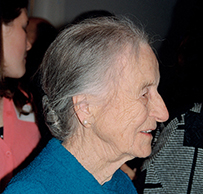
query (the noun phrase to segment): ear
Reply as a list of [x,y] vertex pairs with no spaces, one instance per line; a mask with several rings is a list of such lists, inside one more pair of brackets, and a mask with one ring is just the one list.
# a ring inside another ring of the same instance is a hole
[[85,95],[77,95],[72,98],[74,106],[74,109],[79,121],[80,121],[81,124],[86,127],[89,122],[90,117],[91,115],[88,101],[87,100],[87,96]]

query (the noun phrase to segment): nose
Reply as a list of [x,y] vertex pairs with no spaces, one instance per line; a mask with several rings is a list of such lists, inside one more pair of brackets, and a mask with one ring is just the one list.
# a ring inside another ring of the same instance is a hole
[[169,114],[165,104],[162,98],[158,92],[157,93],[157,94],[151,102],[150,114],[149,115],[155,118],[157,122],[164,122],[168,120],[169,116]]
[[32,46],[28,39],[27,40],[26,51],[30,50],[32,47]]

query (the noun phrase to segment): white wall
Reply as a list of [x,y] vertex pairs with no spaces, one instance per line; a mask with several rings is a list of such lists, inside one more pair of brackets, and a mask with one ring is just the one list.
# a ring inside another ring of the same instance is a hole
[[[166,35],[170,26],[171,16],[174,7],[177,0],[30,0],[33,6],[31,9],[32,16],[42,17],[50,21],[57,28],[68,23],[78,15],[83,12],[91,10],[95,10],[101,9],[106,10],[112,12],[116,14],[121,14],[125,15],[130,16],[131,20],[136,18],[142,22],[146,27],[147,31],[151,33],[160,37],[160,39],[164,38]],[[159,47],[159,44],[155,44],[155,47]]]

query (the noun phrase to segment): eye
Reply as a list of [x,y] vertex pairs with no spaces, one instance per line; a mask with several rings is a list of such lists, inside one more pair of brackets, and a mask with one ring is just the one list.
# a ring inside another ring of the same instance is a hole
[[142,97],[147,97],[149,92],[149,90],[150,89],[146,88],[142,91]]
[[28,23],[22,23],[22,29],[23,29],[25,33],[27,33],[27,29]]
[[149,89],[147,88],[145,88],[142,92],[141,98],[140,98],[144,106],[145,104],[145,107],[148,103],[149,99]]
[[25,33],[27,34],[27,32],[26,27],[22,27]]

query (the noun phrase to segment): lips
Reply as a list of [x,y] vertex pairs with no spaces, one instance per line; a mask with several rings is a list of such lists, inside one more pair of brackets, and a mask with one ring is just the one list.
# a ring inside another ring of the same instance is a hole
[[140,132],[148,134],[152,132],[152,130],[148,130],[146,131],[142,131]]

